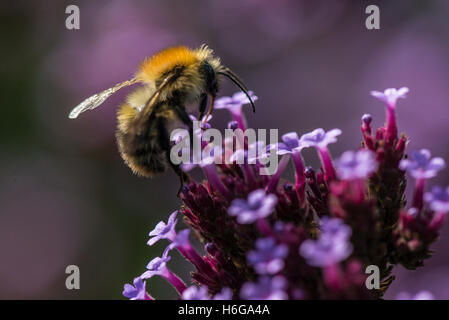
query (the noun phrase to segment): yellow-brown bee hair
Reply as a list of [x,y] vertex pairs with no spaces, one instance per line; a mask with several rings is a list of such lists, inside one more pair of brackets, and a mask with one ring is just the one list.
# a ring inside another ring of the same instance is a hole
[[[191,143],[193,138],[193,124],[186,107],[192,105],[199,105],[199,119],[206,119],[212,113],[214,100],[219,88],[219,76],[225,76],[233,82],[246,94],[255,112],[255,107],[246,87],[240,79],[230,69],[223,66],[220,61],[206,45],[202,45],[199,49],[190,49],[184,46],[174,47],[163,50],[144,60],[133,78],[88,98],[71,111],[68,118],[77,118],[79,114],[87,110],[96,108],[115,92],[124,87],[139,83],[143,85],[129,95],[125,103],[120,106],[117,115],[118,125],[116,134],[119,150],[125,162],[136,174],[148,177],[165,170],[167,162],[181,178],[181,183],[186,176],[177,166],[172,164],[169,158],[171,144],[168,130],[181,122],[189,128]],[[209,106],[206,116],[204,116],[209,101]]]

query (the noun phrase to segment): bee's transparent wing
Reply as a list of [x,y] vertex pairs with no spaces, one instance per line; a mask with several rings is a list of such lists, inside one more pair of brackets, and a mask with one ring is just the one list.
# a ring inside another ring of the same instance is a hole
[[135,78],[119,83],[114,86],[92,96],[86,99],[77,106],[70,112],[69,117],[71,119],[77,118],[79,114],[85,111],[89,110],[94,109],[100,105],[108,98],[121,88],[137,83],[139,81]]

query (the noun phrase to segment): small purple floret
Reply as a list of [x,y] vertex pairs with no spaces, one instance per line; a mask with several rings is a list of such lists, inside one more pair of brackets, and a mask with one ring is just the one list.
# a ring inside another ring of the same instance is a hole
[[231,205],[228,210],[228,213],[232,216],[236,216],[239,223],[244,224],[249,224],[254,222],[259,219],[265,218],[272,213],[276,205],[277,201],[277,197],[271,193],[267,195],[263,189],[259,189],[250,193],[247,200],[241,199],[236,199],[232,201]]

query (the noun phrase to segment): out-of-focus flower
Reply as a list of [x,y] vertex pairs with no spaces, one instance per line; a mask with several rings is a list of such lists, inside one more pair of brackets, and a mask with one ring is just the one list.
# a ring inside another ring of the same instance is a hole
[[443,213],[448,213],[449,211],[449,187],[446,187],[446,189],[442,189],[444,188],[438,186],[434,186],[430,192],[425,193],[424,198],[424,199],[429,205],[432,210],[436,212]]
[[231,289],[227,287],[225,287],[218,293],[213,297],[213,300],[231,300],[233,295],[233,293]]
[[283,276],[279,276],[271,277],[263,276],[259,278],[258,283],[253,283],[249,282],[244,284],[241,289],[240,294],[240,298],[247,300],[284,300],[289,298],[285,290],[287,286],[287,282]]
[[406,98],[406,94],[410,91],[407,87],[403,87],[399,89],[391,88],[384,90],[384,92],[376,91],[371,91],[371,95],[382,101],[388,105],[390,107],[394,108],[398,99],[401,98]]
[[339,178],[344,180],[363,179],[367,178],[373,172],[377,169],[377,163],[374,156],[373,152],[366,150],[361,150],[356,152],[351,151],[347,151],[342,154],[335,162],[337,170],[337,174]]
[[276,242],[273,238],[270,237],[266,238],[261,238],[256,241],[256,250],[249,252],[247,256],[248,263],[252,266],[258,274],[275,274],[282,270],[284,266],[284,259],[288,253],[288,249],[287,245],[283,244],[276,244]]
[[426,290],[422,290],[424,291],[420,291],[414,295],[406,292],[401,292],[397,295],[396,300],[434,300],[434,297],[432,293]]
[[329,144],[337,142],[337,136],[341,135],[342,131],[339,129],[333,129],[326,132],[322,128],[318,128],[309,133],[302,135],[300,140],[304,145],[306,147],[315,147],[321,149],[326,148]]
[[174,211],[170,216],[168,220],[167,225],[166,223],[162,221],[158,223],[154,229],[149,233],[150,238],[147,243],[150,247],[151,246],[161,239],[167,239],[171,241],[175,239],[176,235],[175,226],[176,228],[177,220],[176,218],[178,211]]
[[343,223],[342,219],[323,217],[321,223],[321,234],[317,241],[309,239],[303,242],[300,248],[300,253],[302,257],[304,257],[309,265],[317,267],[324,267],[332,265],[346,259],[352,252],[353,247],[349,240],[352,233],[351,228]]
[[420,149],[422,150],[412,152],[409,159],[402,159],[399,166],[401,170],[406,170],[416,179],[428,179],[436,176],[438,171],[442,170],[445,166],[445,160],[439,157],[431,158],[431,154],[429,150],[425,149]]
[[152,299],[148,294],[146,291],[146,283],[142,278],[138,277],[136,277],[133,282],[134,285],[129,284],[125,284],[124,287],[123,295],[131,300],[152,300]]
[[185,290],[182,295],[182,299],[185,300],[210,300],[210,296],[209,296],[207,287],[203,286],[197,287],[199,286],[193,285],[192,285]]
[[250,193],[247,200],[241,199],[236,199],[232,201],[231,205],[228,210],[228,213],[232,216],[236,216],[239,223],[244,224],[249,224],[254,222],[259,219],[265,218],[272,213],[277,202],[277,197],[271,193],[267,195],[263,189],[259,189]]

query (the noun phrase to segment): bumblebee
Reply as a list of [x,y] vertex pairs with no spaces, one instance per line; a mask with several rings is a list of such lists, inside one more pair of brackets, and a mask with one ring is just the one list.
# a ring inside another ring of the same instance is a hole
[[200,48],[192,50],[184,46],[174,47],[163,50],[144,60],[134,78],[120,83],[88,98],[81,103],[70,112],[69,118],[73,119],[86,110],[93,109],[100,105],[109,97],[122,88],[139,83],[143,85],[129,95],[125,103],[120,106],[117,115],[118,122],[116,136],[119,151],[124,161],[136,175],[147,177],[151,177],[166,170],[167,166],[171,167],[180,178],[182,184],[188,178],[178,165],[174,165],[170,160],[170,154],[171,142],[169,133],[181,123],[187,126],[189,130],[191,142],[193,138],[193,123],[189,116],[196,108],[199,112],[199,119],[207,119],[213,110],[214,100],[219,90],[219,84],[222,77],[228,78],[240,88],[247,96],[251,103],[254,113],[255,107],[246,87],[240,78],[228,68],[222,65],[219,58],[214,56],[213,51],[203,44]]

